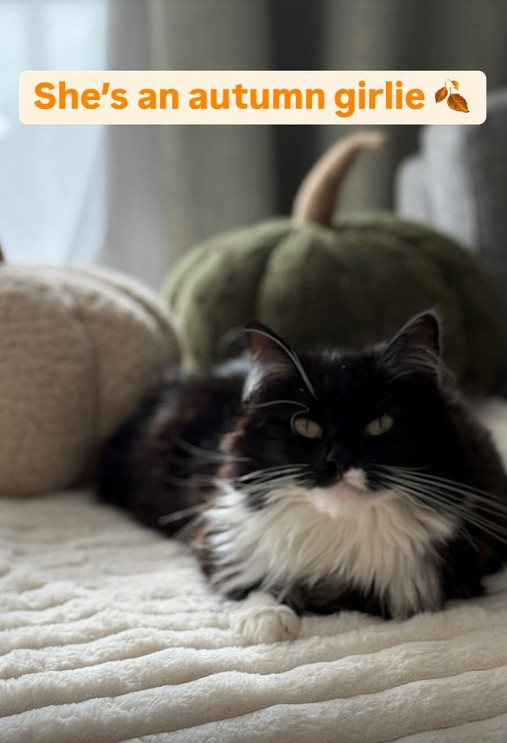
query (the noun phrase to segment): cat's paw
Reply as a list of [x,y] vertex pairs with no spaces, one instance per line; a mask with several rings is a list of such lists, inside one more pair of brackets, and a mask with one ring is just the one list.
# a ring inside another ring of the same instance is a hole
[[277,608],[256,608],[244,609],[236,612],[231,622],[232,628],[241,635],[247,644],[268,644],[296,638],[299,632],[300,619],[290,608],[281,606]]
[[270,597],[263,601],[264,595],[260,594],[263,598],[258,595],[252,599],[247,599],[241,607],[235,611],[231,617],[231,626],[233,630],[241,634],[247,644],[265,644],[294,639],[299,635],[300,619],[288,606],[279,604]]

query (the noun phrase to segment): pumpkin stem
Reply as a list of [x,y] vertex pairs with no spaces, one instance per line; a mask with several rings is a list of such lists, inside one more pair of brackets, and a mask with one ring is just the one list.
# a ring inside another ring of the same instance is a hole
[[326,151],[310,170],[303,180],[296,194],[293,205],[292,214],[292,223],[296,226],[311,223],[329,226],[336,207],[336,201],[339,188],[344,178],[359,152],[364,149],[378,149],[386,143],[387,138],[379,132],[367,132],[356,134],[343,138]]

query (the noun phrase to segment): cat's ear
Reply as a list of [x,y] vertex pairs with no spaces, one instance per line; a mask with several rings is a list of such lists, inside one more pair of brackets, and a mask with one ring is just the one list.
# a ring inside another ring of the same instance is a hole
[[383,352],[382,356],[384,363],[393,364],[401,364],[412,369],[426,372],[438,377],[443,365],[442,358],[441,325],[437,313],[433,311],[427,311],[414,317],[404,325],[387,345]]
[[243,397],[248,398],[264,382],[271,378],[288,378],[299,373],[310,392],[314,394],[312,385],[297,355],[286,342],[270,329],[263,325],[251,322],[246,328],[247,342],[252,364],[245,385]]

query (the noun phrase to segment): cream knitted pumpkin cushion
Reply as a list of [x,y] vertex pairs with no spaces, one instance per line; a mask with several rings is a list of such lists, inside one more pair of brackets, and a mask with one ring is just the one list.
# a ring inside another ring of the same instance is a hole
[[178,360],[178,345],[169,319],[150,292],[135,281],[107,270],[13,266],[0,263],[0,493],[7,495],[33,494],[67,486],[82,478],[90,465],[99,442],[127,417],[160,377],[166,364]]

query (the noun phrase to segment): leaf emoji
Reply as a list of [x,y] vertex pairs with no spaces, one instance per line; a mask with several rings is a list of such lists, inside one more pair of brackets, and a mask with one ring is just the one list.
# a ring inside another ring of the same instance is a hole
[[447,89],[445,86],[441,88],[435,93],[435,99],[437,103],[442,101],[443,100],[447,97]]
[[456,93],[449,95],[447,102],[449,107],[454,110],[460,112],[469,112],[468,106],[466,100],[460,95]]
[[456,90],[459,90],[459,82],[455,80],[451,80],[452,85],[453,85]]

